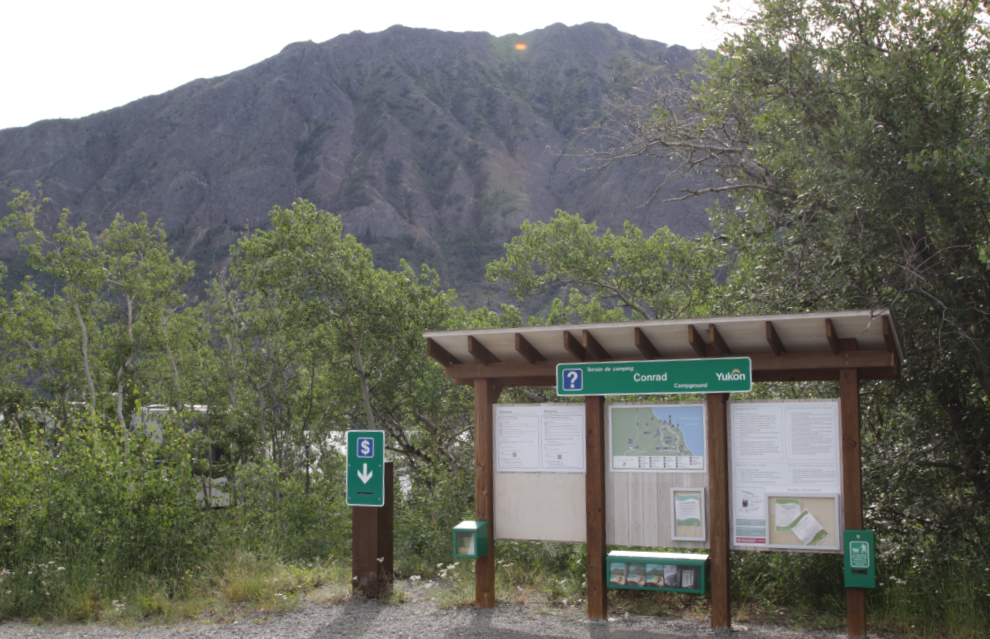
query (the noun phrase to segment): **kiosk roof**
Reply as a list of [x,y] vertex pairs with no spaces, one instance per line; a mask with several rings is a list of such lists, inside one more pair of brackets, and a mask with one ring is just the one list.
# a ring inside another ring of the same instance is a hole
[[754,381],[836,380],[841,368],[860,368],[861,379],[898,378],[902,353],[890,310],[860,310],[835,312],[620,322],[601,324],[562,325],[432,332],[425,333],[429,354],[446,367],[446,377],[466,383],[477,378],[500,378],[503,385],[551,385],[556,363],[584,361],[612,361],[734,356],[753,357]]

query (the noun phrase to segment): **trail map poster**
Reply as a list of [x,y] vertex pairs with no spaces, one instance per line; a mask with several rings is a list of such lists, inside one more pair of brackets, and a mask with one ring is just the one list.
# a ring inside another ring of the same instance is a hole
[[704,471],[706,466],[705,414],[703,405],[685,404],[670,405],[653,404],[649,405],[614,405],[610,407],[611,471],[624,472]]

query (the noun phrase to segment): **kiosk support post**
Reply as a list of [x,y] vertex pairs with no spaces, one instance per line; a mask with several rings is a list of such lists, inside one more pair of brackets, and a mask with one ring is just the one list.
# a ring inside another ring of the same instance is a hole
[[589,619],[603,620],[607,618],[606,541],[605,450],[604,416],[605,400],[604,396],[589,396],[585,398],[586,454],[586,468],[587,564],[587,595]]
[[487,379],[474,379],[475,430],[475,520],[488,522],[490,544],[487,556],[477,558],[475,570],[476,580],[476,603],[479,608],[493,608],[495,604],[495,545],[493,446],[493,406],[498,400],[502,388]]
[[[863,528],[862,506],[861,439],[859,381],[859,369],[851,368],[840,370],[840,414],[842,445],[841,449],[843,481],[843,512],[845,529],[858,530]],[[866,618],[865,588],[847,588],[847,633],[850,638],[867,637]]]
[[730,572],[730,543],[728,478],[727,393],[711,393],[706,395],[707,407],[707,435],[708,441],[711,544],[710,550],[711,570],[711,628],[731,629]]

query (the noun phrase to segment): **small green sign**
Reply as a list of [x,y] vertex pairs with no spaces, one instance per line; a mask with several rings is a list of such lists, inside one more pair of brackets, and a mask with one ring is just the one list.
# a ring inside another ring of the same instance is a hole
[[380,507],[384,506],[384,431],[359,430],[360,431],[347,431],[346,503],[350,506],[369,506]]
[[865,542],[850,542],[850,562],[851,568],[855,569],[859,568],[866,569],[870,567],[870,554],[869,543]]
[[875,569],[875,540],[873,531],[857,530],[845,530],[843,534],[844,552],[844,580],[846,588],[876,588]]
[[752,370],[751,359],[747,357],[674,360],[661,360],[557,364],[557,392],[559,396],[620,395],[749,392],[752,388]]

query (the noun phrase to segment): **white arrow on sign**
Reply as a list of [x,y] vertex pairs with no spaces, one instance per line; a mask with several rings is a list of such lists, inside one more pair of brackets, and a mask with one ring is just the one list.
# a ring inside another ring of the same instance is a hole
[[365,484],[371,479],[373,475],[373,471],[368,471],[367,463],[364,463],[363,470],[359,470],[357,473],[358,478]]

